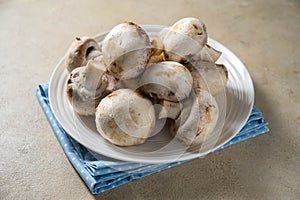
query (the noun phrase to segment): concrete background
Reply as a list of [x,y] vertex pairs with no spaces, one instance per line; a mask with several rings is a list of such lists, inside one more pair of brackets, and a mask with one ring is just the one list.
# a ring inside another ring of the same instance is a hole
[[[300,193],[300,85],[300,1],[292,0],[283,1],[273,0],[237,1],[233,0],[221,1],[162,1],[158,0],[146,1],[43,1],[31,0],[7,1],[1,0],[0,5],[0,151],[1,156],[0,167],[0,199],[300,199]],[[131,20],[141,24],[160,24],[169,25],[181,18],[188,16],[198,17],[206,23],[209,35],[229,48],[245,63],[253,79],[256,95],[255,105],[262,110],[271,130],[269,133],[236,145],[208,156],[125,185],[95,196],[91,195],[83,182],[66,158],[49,125],[35,97],[35,90],[38,83],[48,82],[52,71],[69,46],[75,36],[92,36],[104,31],[125,20]]]

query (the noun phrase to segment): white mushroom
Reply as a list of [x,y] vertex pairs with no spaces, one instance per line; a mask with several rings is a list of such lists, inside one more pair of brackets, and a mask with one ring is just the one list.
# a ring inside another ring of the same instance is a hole
[[151,101],[137,93],[129,89],[120,89],[115,91],[103,98],[97,108],[95,121],[98,132],[106,139],[112,143],[116,145],[123,146],[128,146],[140,144],[144,143],[154,129],[155,123],[155,112]]
[[88,62],[87,66],[75,68],[71,73],[68,80],[67,87],[67,92],[69,100],[73,107],[76,112],[81,115],[94,115],[95,109],[99,103],[102,98],[109,93],[114,90],[117,84],[116,80],[110,75],[106,73],[106,69],[104,63],[101,61],[92,61],[92,60]]
[[97,43],[93,38],[87,37],[81,37],[83,38],[76,37],[75,41],[70,46],[66,55],[65,62],[67,69],[69,73],[78,67],[85,66],[89,60],[93,59],[101,55],[101,53],[99,47]]
[[168,61],[163,62],[150,64],[142,75],[140,79],[140,88],[144,93],[153,98],[163,99],[175,102],[181,101],[182,100],[189,96],[189,94],[192,88],[192,77],[189,71],[181,64],[176,62]]
[[198,61],[193,61],[195,62],[190,62],[190,64],[186,65],[190,72],[193,78],[193,88],[200,88],[208,91],[214,96],[218,95],[220,91],[222,91],[226,86],[228,79],[228,72],[225,66],[220,64],[215,64],[214,62]]
[[208,36],[207,35],[206,28],[205,24],[198,19],[194,18],[183,18],[175,23],[174,25],[169,28],[163,29],[158,36],[162,42],[166,55],[166,59],[175,61],[179,62],[188,60],[191,57],[197,53],[206,45]]
[[141,74],[144,70],[151,53],[151,47],[150,40],[147,34],[141,27],[136,24],[132,22],[125,22],[114,27],[107,35],[103,40],[102,49],[104,57],[104,60],[108,68],[112,75],[119,79],[121,78],[126,79],[134,78]]
[[183,107],[180,116],[176,119],[171,127],[171,132],[176,138],[182,142],[187,145],[196,145],[201,144],[205,141],[207,137],[214,129],[216,125],[218,118],[219,113],[218,106],[213,96],[210,95],[206,90],[196,89],[195,92],[191,92],[191,97],[183,102]]

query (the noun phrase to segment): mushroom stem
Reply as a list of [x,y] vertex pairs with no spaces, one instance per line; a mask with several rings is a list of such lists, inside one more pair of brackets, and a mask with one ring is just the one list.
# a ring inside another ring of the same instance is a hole
[[[103,62],[97,61],[91,61],[93,60],[89,61],[84,71],[85,76],[84,81],[84,86],[87,90],[91,91],[95,91],[98,87],[101,82],[102,78],[102,77],[106,71],[106,68]],[[101,88],[106,88],[106,84],[105,87],[101,86],[103,87]]]

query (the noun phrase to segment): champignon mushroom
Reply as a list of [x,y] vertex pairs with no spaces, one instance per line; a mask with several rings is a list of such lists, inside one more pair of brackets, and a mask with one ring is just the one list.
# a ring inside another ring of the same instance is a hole
[[218,106],[213,96],[208,92],[203,90],[199,89],[195,89],[195,93],[191,91],[191,97],[183,102],[183,107],[180,115],[174,122],[171,127],[171,132],[178,140],[182,142],[186,145],[197,145],[203,143],[206,139],[209,134],[213,131],[216,125],[218,118],[219,113]]
[[132,22],[126,22],[118,25],[113,28],[106,36],[103,41],[102,48],[104,59],[109,71],[113,74],[112,75],[119,79],[121,78],[126,79],[134,78],[141,74],[144,70],[151,53],[151,47],[150,40],[147,34],[141,27],[136,24]]
[[98,132],[106,139],[112,143],[116,145],[123,146],[128,146],[140,144],[144,143],[145,141],[150,135],[154,129],[155,123],[155,112],[152,104],[150,100],[133,91],[129,89],[120,89],[115,91],[103,98],[97,108],[95,121]]
[[106,73],[106,69],[104,63],[101,61],[92,61],[92,60],[88,62],[87,66],[75,68],[70,74],[67,84],[67,90],[68,98],[74,109],[78,114],[87,116],[88,115],[94,115],[95,109],[103,97],[115,89],[117,84],[116,80],[110,75]]
[[177,22],[169,28],[163,29],[158,36],[161,40],[166,54],[166,59],[175,61],[180,62],[188,60],[189,58],[197,53],[206,45],[208,36],[207,35],[206,28],[205,24],[198,19],[194,18],[183,18]]
[[70,72],[76,68],[78,67],[85,66],[89,60],[90,60],[101,55],[97,42],[92,38],[88,37],[81,37],[83,38],[76,37],[74,42],[71,45],[68,50],[66,55],[65,62],[67,69]]
[[200,61],[198,60],[199,61],[194,61],[189,64],[186,65],[190,72],[193,78],[193,88],[200,88],[208,91],[214,96],[218,95],[220,91],[222,91],[226,86],[228,79],[228,72],[225,66],[221,64],[216,64],[213,62]]
[[140,88],[144,93],[153,98],[163,99],[175,102],[181,101],[182,100],[189,96],[189,94],[192,88],[192,81],[193,83],[192,77],[189,71],[181,64],[176,62],[168,61],[157,63],[148,65],[145,71],[142,75],[140,79],[139,84]]

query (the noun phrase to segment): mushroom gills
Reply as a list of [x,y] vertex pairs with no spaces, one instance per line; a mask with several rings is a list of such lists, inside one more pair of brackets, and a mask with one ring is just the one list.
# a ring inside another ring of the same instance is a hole
[[85,65],[86,65],[89,60],[102,60],[102,56],[103,56],[101,51],[97,49],[94,49],[89,52],[89,53],[87,52],[86,58],[84,63],[82,64]]
[[83,38],[76,37],[75,40],[70,46],[67,52],[65,60],[65,63],[68,71],[71,73],[71,71],[78,67],[85,66],[89,60],[97,57],[102,53],[99,51],[99,47],[97,43],[93,38],[87,37],[81,37]]

